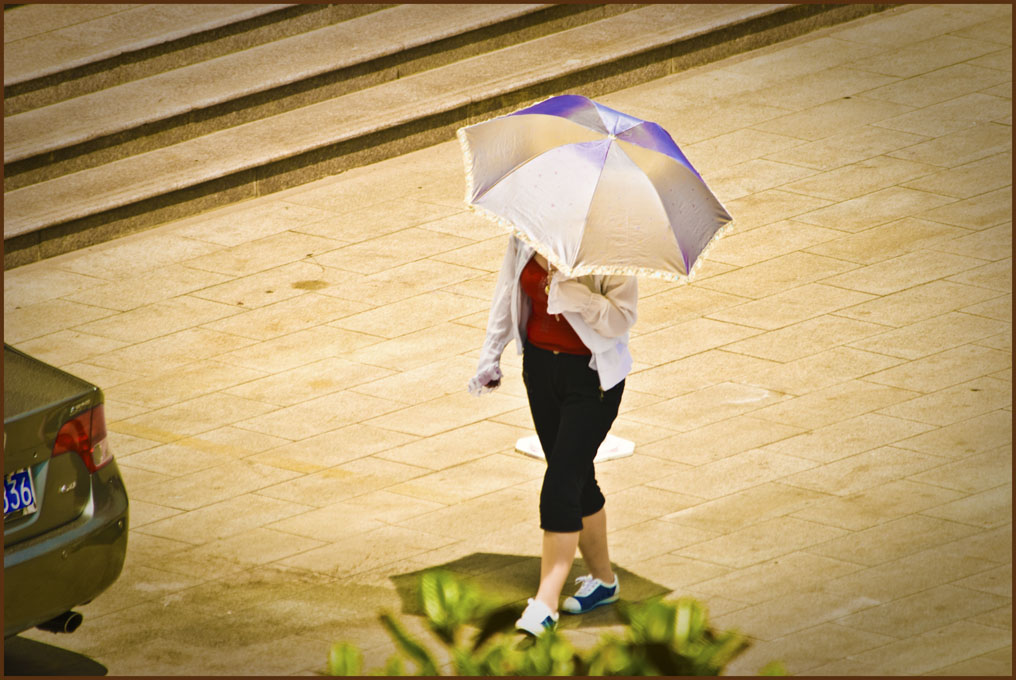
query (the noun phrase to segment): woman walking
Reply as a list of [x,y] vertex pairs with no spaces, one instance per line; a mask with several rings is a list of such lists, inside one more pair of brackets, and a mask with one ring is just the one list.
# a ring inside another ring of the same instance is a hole
[[501,353],[513,338],[523,358],[523,376],[534,424],[548,464],[540,496],[540,522],[543,533],[540,584],[515,627],[536,636],[557,626],[560,596],[578,548],[590,573],[578,580],[581,588],[560,607],[567,613],[578,614],[619,599],[619,584],[609,561],[605,500],[596,481],[593,460],[617,415],[626,377],[633,365],[628,348],[629,331],[636,319],[637,281],[630,276],[594,275],[566,278],[554,272],[545,259],[513,235],[510,239],[495,291],[477,373],[470,381],[468,390],[477,395],[497,388],[503,375],[499,366]]

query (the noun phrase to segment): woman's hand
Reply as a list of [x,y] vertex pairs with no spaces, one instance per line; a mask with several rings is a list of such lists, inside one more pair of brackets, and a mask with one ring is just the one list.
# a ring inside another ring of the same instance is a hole
[[499,366],[495,364],[486,367],[478,371],[476,375],[468,382],[468,389],[470,393],[478,396],[498,388],[503,377]]
[[594,292],[584,282],[590,279],[566,278],[560,272],[551,281],[549,288],[548,303],[548,313],[573,312],[579,314],[586,323],[599,334],[607,338],[620,337],[629,330],[636,320],[637,284],[635,277],[619,276],[603,277],[602,292]]
[[549,279],[548,294],[548,313],[559,313],[567,311],[579,312],[590,304],[594,294],[587,286],[576,278],[567,278],[564,274],[557,273],[557,275]]

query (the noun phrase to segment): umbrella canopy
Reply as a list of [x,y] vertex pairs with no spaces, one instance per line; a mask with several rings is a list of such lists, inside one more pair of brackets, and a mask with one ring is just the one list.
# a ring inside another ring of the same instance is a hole
[[681,281],[689,280],[701,255],[732,219],[670,136],[660,125],[616,111],[579,95],[558,95],[516,112],[457,130],[466,166],[468,205],[505,226],[568,276],[595,274],[642,275]]

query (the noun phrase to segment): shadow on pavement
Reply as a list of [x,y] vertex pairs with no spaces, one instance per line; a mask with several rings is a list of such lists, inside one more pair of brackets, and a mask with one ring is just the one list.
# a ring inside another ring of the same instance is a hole
[[16,636],[4,641],[4,675],[9,676],[104,676],[109,672],[105,666],[81,654],[41,642]]
[[[474,553],[450,562],[391,577],[402,603],[401,613],[424,616],[419,596],[419,579],[422,573],[434,569],[444,569],[473,584],[503,604],[523,603],[535,594],[539,582],[540,557],[490,553]],[[621,585],[621,600],[629,602],[636,602],[670,593],[671,589],[640,576],[615,564],[613,568]],[[602,607],[579,617],[562,616],[561,623],[562,628],[581,627],[602,627],[621,623],[614,607]],[[575,578],[587,573],[582,560],[577,559],[569,575],[569,584]],[[566,584],[565,595],[570,594],[572,588]]]

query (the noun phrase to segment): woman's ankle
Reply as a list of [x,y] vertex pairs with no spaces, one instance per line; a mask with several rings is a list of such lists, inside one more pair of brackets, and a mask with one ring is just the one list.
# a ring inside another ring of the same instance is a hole
[[542,596],[538,593],[533,599],[540,602],[546,606],[547,606],[551,613],[555,615],[557,614],[559,609],[557,600],[561,598],[554,598],[553,602],[547,601],[552,599],[546,596]]

